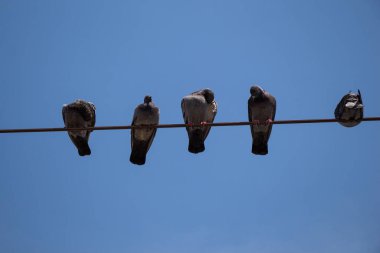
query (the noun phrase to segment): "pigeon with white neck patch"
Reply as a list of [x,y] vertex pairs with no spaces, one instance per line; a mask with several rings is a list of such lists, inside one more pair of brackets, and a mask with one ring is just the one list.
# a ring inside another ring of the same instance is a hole
[[350,92],[344,96],[341,100],[337,105],[334,114],[335,114],[335,118],[340,121],[339,122],[340,124],[346,127],[353,127],[359,124],[363,118],[364,105],[363,104],[361,94],[359,89],[358,93]]

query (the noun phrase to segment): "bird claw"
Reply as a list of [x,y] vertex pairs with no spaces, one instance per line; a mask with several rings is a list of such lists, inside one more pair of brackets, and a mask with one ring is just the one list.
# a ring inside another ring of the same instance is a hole
[[204,121],[200,122],[201,125],[207,125],[208,123]]
[[258,120],[252,120],[253,125],[259,125],[260,123],[260,121]]
[[265,125],[269,125],[274,123],[273,122],[271,119],[267,119],[265,122]]

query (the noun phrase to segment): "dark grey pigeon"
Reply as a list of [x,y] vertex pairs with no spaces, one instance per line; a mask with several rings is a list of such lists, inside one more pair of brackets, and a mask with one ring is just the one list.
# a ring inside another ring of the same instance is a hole
[[[131,131],[131,150],[130,161],[134,164],[141,165],[145,164],[147,154],[149,150],[155,136],[157,128],[133,128]],[[151,96],[145,96],[144,103],[137,106],[134,113],[132,124],[136,126],[141,125],[159,125],[159,108],[155,106],[152,100]]]
[[[214,99],[214,93],[209,89],[204,89],[192,93],[182,99],[181,106],[184,120],[185,124],[194,124],[213,123],[215,117],[217,112],[217,104]],[[189,139],[188,151],[192,153],[196,153],[203,152],[205,149],[204,141],[205,141],[208,135],[211,128],[210,126],[196,126],[186,127]]]
[[[94,127],[96,119],[95,110],[95,106],[91,102],[87,102],[83,100],[79,99],[74,102],[67,105],[65,104],[62,109],[62,114],[64,122],[66,128],[73,128]],[[78,130],[74,131],[68,131],[68,135],[74,144],[77,148],[80,156],[90,155],[91,151],[88,142],[91,130]]]
[[[252,147],[252,153],[259,155],[264,155],[268,154],[268,140],[269,140],[272,128],[272,124],[271,124],[275,117],[276,109],[276,101],[274,97],[260,87],[258,86],[251,86],[250,91],[251,95],[248,101],[248,117],[250,122],[254,122],[255,124],[250,126],[253,140]],[[266,124],[259,124],[260,122]]]
[[353,127],[359,124],[363,118],[363,112],[364,108],[360,91],[359,89],[357,93],[350,92],[341,98],[341,100],[337,105],[334,113],[337,120],[340,120],[339,123],[344,126],[347,127]]

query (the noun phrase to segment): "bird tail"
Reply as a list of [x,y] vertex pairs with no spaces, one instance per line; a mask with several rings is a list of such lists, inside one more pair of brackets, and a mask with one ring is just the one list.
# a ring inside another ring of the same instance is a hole
[[130,156],[130,162],[137,165],[144,165],[146,161],[146,155],[148,151],[148,144],[147,142],[137,141],[133,144],[132,150]]
[[255,136],[255,137],[252,144],[252,153],[258,155],[264,155],[268,154],[268,147],[267,140],[266,142],[264,136],[260,135],[259,136]]
[[201,129],[194,129],[196,130],[192,130],[189,135],[189,140],[188,151],[192,153],[199,153],[204,151],[205,149],[204,141],[203,137],[203,133]]
[[81,137],[77,137],[76,139],[76,143],[75,143],[78,150],[79,155],[82,156],[89,155],[91,154],[91,150],[88,144],[88,142],[85,138]]

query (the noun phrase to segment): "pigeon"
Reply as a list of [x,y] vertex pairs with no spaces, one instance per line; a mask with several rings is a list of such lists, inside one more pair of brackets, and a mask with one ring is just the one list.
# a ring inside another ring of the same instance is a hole
[[249,121],[254,123],[254,125],[250,125],[253,142],[252,145],[252,153],[258,155],[264,155],[268,154],[268,140],[269,140],[272,128],[272,123],[275,117],[276,109],[276,101],[274,97],[262,88],[258,86],[251,86],[250,91],[251,95],[248,101],[248,115]]
[[[95,110],[96,109],[93,103],[79,99],[74,102],[70,104],[63,105],[62,112],[63,120],[66,128],[75,128],[94,127],[96,119]],[[68,131],[68,135],[74,144],[77,148],[80,156],[91,155],[91,150],[88,144],[89,137],[92,130],[76,130],[74,131]]]
[[[214,99],[214,94],[212,90],[208,89],[202,89],[184,97],[182,100],[181,105],[183,116],[185,124],[198,124],[213,123],[215,117],[217,112],[217,104]],[[205,141],[208,135],[211,128],[210,126],[187,126],[186,129],[188,134],[189,142],[188,147],[188,151],[195,154],[202,152],[205,150],[204,140]]]
[[358,93],[349,92],[349,93],[342,97],[341,101],[337,104],[334,114],[335,114],[335,118],[338,120],[340,124],[346,127],[353,127],[359,124],[363,118],[363,110],[364,108],[361,95],[360,90],[358,90]]
[[[146,156],[149,150],[155,136],[157,130],[158,129],[154,127],[150,128],[143,127],[145,128],[132,128],[131,133],[131,147],[130,162],[137,165],[141,165],[145,164],[146,160]],[[144,103],[137,106],[134,112],[132,126],[149,125],[157,125],[159,122],[159,108],[155,106],[152,100],[152,96],[144,96]]]

